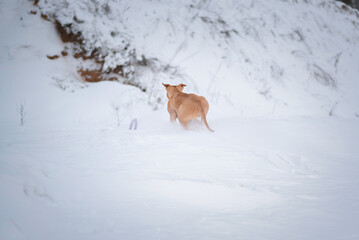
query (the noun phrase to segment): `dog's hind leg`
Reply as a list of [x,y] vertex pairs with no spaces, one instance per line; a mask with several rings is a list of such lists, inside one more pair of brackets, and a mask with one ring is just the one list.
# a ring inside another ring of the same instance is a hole
[[182,126],[187,130],[188,128],[188,121],[179,120]]
[[170,121],[173,122],[175,121],[177,117],[177,113],[174,111],[176,110],[170,109],[168,111],[170,115]]

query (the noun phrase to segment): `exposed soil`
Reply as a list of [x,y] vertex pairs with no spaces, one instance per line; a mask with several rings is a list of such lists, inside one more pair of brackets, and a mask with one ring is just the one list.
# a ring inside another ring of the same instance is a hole
[[[133,83],[129,78],[129,74],[124,72],[125,65],[118,65],[113,68],[104,69],[104,56],[100,54],[101,49],[96,49],[91,52],[87,52],[83,47],[84,42],[84,38],[81,32],[75,31],[74,30],[71,23],[62,25],[61,22],[57,20],[55,16],[49,16],[43,13],[41,13],[41,9],[39,9],[41,18],[47,21],[53,22],[58,33],[63,43],[72,43],[76,47],[72,47],[72,51],[68,51],[67,46],[61,53],[54,55],[47,55],[47,59],[53,60],[57,59],[62,56],[65,57],[69,55],[69,52],[73,52],[72,56],[77,59],[81,59],[85,61],[89,60],[95,63],[94,69],[88,69],[80,68],[78,72],[84,81],[88,82],[111,81],[117,81],[122,78],[122,83],[139,87],[142,91],[146,91],[145,90]],[[138,61],[137,64],[142,66],[147,65],[147,59],[143,57],[142,61]],[[32,5],[37,6],[39,0],[34,0]],[[33,10],[29,13],[35,15],[38,13],[36,11]],[[75,16],[73,21],[79,21]]]
[[65,57],[66,56],[68,55],[68,52],[64,50],[62,52],[61,50],[61,55]]
[[65,43],[71,42],[72,43],[77,43],[81,45],[83,44],[83,38],[80,32],[74,33],[71,28],[72,24],[70,24],[62,25],[59,21],[55,20],[55,25],[56,29],[60,36],[62,41]]
[[81,69],[77,71],[80,73],[78,74],[80,74],[84,81],[89,82],[97,82],[102,81],[104,80],[102,76],[102,72],[101,70],[97,70]]
[[51,60],[54,60],[59,58],[59,55],[51,55],[53,56],[47,55],[47,58]]
[[50,21],[49,17],[46,15],[42,13],[41,14],[41,18],[47,21]]

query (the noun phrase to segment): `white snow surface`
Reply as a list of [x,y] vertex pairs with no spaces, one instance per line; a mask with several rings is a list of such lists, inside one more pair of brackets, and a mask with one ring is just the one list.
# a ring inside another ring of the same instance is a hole
[[[325,1],[201,1],[198,16],[192,23],[182,21],[185,15],[191,20],[194,14],[178,1],[127,1],[123,8],[114,1],[107,1],[116,9],[122,9],[122,26],[126,26],[133,35],[128,35],[138,51],[180,68],[189,86],[185,91],[204,95],[211,102],[207,119],[214,133],[209,132],[199,120],[191,123],[187,132],[177,123],[171,124],[164,103],[155,111],[148,103],[151,96],[134,87],[113,82],[85,83],[81,81],[71,58],[47,59],[46,55],[58,54],[64,47],[52,24],[29,12],[38,10],[27,0],[0,0],[0,164],[0,239],[174,239],[324,239],[359,239],[359,185],[358,58],[358,19],[355,11],[343,11],[339,3]],[[230,26],[242,26],[231,40],[222,39],[215,24],[203,29],[201,17],[222,18]],[[165,99],[165,91],[156,77],[162,74],[145,72],[140,77],[150,80],[155,92]],[[149,13],[159,16],[157,29],[153,24]],[[137,119],[137,130],[128,130],[132,119]],[[137,24],[142,18],[151,20],[148,25]],[[188,32],[184,33],[179,30],[182,23]],[[21,105],[24,113],[21,126]],[[76,1],[66,1],[77,6]],[[190,39],[193,30],[195,37]]]

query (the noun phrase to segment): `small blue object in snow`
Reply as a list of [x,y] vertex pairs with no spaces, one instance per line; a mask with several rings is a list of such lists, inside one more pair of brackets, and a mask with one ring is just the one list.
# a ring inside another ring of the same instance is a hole
[[130,127],[129,125],[129,130],[136,130],[137,128],[137,120],[135,117],[131,122]]

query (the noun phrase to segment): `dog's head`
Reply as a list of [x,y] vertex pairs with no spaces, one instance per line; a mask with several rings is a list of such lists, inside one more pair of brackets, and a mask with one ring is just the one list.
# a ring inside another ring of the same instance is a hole
[[184,88],[187,85],[180,83],[182,84],[177,85],[173,85],[167,84],[162,83],[166,89],[167,93],[167,97],[170,98],[171,98],[172,95],[176,92],[182,92]]

